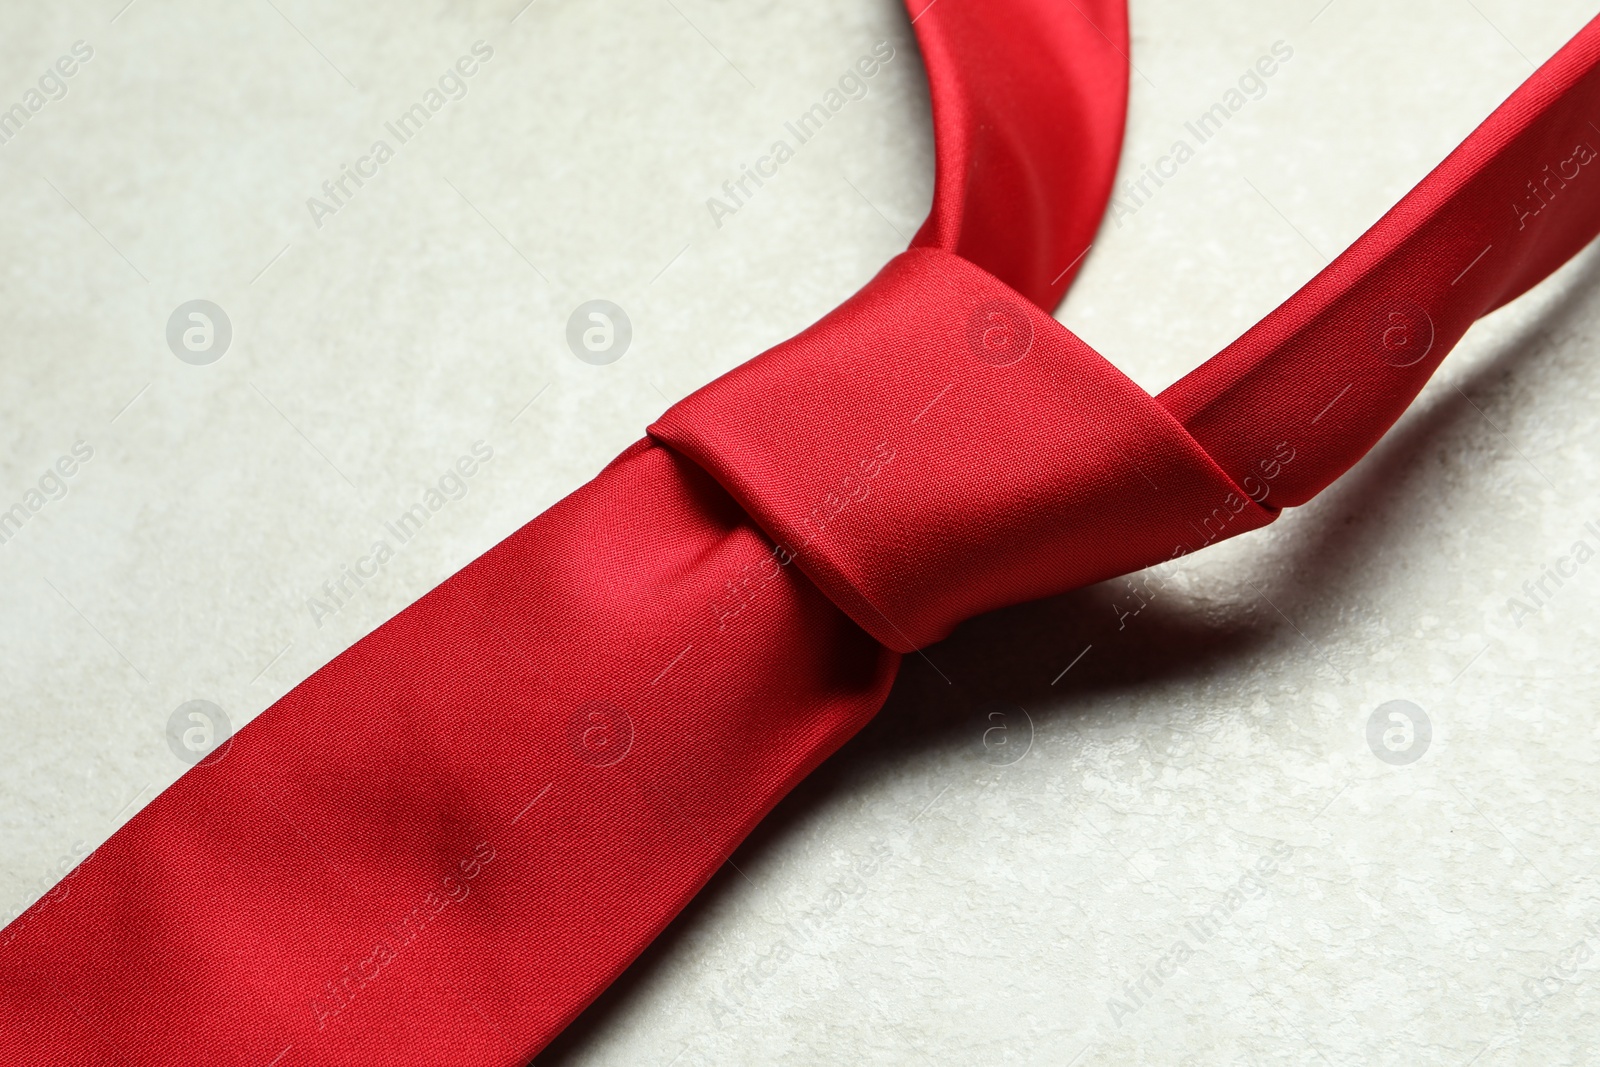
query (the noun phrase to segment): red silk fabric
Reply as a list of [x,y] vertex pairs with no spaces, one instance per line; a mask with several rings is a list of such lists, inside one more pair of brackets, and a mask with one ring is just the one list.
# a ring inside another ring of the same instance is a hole
[[967,260],[940,249],[914,248],[892,262],[858,294],[804,333],[731,372],[666,412],[651,435],[710,472],[775,542],[778,562],[790,560],[878,642],[903,653],[943,639],[958,622],[987,610],[1071,589],[1158,563],[1196,543],[1205,527],[1230,534],[1262,526],[1275,515],[1248,498],[1162,406],[1040,309]]
[[8,1064],[525,1064],[656,936],[779,798],[877,712],[904,651],[937,639],[967,615],[1113,575],[1269,522],[1279,508],[1305,501],[1356,461],[1396,419],[1472,320],[1543,278],[1600,230],[1600,180],[1589,165],[1600,139],[1600,22],[1585,28],[1375,227],[1270,317],[1158,398],[1149,397],[1047,315],[1099,221],[1117,159],[1126,87],[1126,18],[1120,0],[937,0],[910,4],[932,84],[939,173],[933,213],[909,251],[823,322],[686,399],[597,477],[317,672],[132,819],[50,894],[0,933],[0,1062]]

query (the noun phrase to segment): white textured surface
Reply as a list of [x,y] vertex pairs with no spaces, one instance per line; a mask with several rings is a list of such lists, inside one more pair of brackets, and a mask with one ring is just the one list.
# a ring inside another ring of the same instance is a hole
[[[109,0],[0,7],[0,107],[81,38],[95,55],[1,152],[0,508],[12,504],[79,439],[95,454],[0,553],[0,919],[185,770],[163,738],[168,716],[185,700],[212,699],[240,726],[322,663],[590,476],[674,399],[815,320],[900,249],[929,206],[932,152],[921,66],[894,0],[794,4],[648,0],[346,4]],[[1333,491],[1269,529],[1193,557],[1136,616],[1120,582],[974,621],[944,644],[912,660],[880,720],[783,806],[667,935],[540,1063],[1578,1064],[1600,1037],[1597,714],[1600,562],[1580,568],[1537,615],[1514,626],[1506,604],[1600,519],[1598,262],[1591,255],[1473,331],[1392,435]],[[1295,55],[1248,106],[1137,213],[1105,228],[1059,317],[1150,389],[1165,385],[1252,324],[1379,216],[1592,13],[1578,0],[1333,0],[1282,4],[1136,0],[1133,99],[1124,170],[1135,176],[1277,39]],[[895,42],[896,60],[736,216],[715,227],[704,202],[879,39]],[[345,610],[315,626],[305,600],[479,439],[495,456]],[[467,88],[319,230],[304,203],[481,38],[495,50]],[[634,346],[611,367],[579,363],[562,341],[568,312],[594,296],[617,301],[633,319]],[[178,362],[163,341],[168,314],[194,297],[217,301],[233,321],[233,347],[210,367]],[[1367,717],[1390,699],[1423,707],[1435,733],[1420,761],[1391,767],[1367,747]],[[998,698],[1027,708],[1035,736],[1021,761],[1000,767],[982,759],[983,706]],[[1182,941],[1193,954],[1136,1000],[1125,990]],[[1228,920],[1205,940],[1190,927],[1210,912]]]

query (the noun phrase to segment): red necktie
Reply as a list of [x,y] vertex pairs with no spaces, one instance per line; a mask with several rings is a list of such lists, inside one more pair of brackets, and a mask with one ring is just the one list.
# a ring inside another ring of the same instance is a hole
[[903,653],[937,640],[970,615],[1125,573],[1262,525],[1309,498],[1358,460],[1398,417],[1474,319],[1529,289],[1600,230],[1600,20],[1587,26],[1399,204],[1302,290],[1216,357],[1154,399],[1049,317],[1099,223],[1116,165],[1125,103],[1127,34],[1122,0],[910,0],[932,87],[939,167],[933,213],[909,249],[834,314],[678,404],[599,476],[320,670],[153,802],[0,936],[0,1061],[9,1064],[523,1064],[613,980],[688,901],[776,801],[877,712]]

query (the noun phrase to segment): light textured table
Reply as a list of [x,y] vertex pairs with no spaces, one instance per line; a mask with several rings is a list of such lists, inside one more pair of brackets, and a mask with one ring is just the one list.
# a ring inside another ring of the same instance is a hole
[[[187,768],[166,736],[176,708],[207,699],[238,728],[339,651],[591,476],[673,400],[816,320],[903,246],[931,202],[932,145],[923,75],[905,16],[893,1],[571,0],[353,3],[75,0],[0,7],[0,109],[19,102],[78,40],[92,50],[0,148],[0,507],[39,505],[0,547],[0,919],[16,910]],[[1188,559],[1137,615],[1121,582],[978,619],[907,667],[881,718],[786,802],[666,935],[540,1062],[570,1064],[1578,1064],[1600,1037],[1600,718],[1595,711],[1600,563],[1583,564],[1524,618],[1507,604],[1583,540],[1598,548],[1600,262],[1588,255],[1473,331],[1387,440],[1333,490],[1269,528]],[[1375,220],[1592,13],[1578,0],[1296,0],[1290,3],[1135,0],[1132,101],[1123,177],[1136,180],[1277,41],[1293,55],[1165,184],[1105,225],[1059,317],[1147,388],[1161,388],[1253,324]],[[731,216],[706,204],[881,40],[895,58]],[[345,604],[322,593],[478,441],[494,453]],[[634,333],[623,359],[600,367],[575,359],[564,338],[570,312],[597,297],[624,308]],[[232,325],[228,350],[205,366],[178,359],[166,335],[175,308],[212,300]],[[386,130],[482,40],[423,128],[403,144]],[[1390,741],[1369,745],[1368,719],[1393,700],[1422,711],[1431,739],[1383,717]],[[994,706],[1008,706],[1006,760],[981,743]],[[372,176],[328,197],[347,164]],[[384,138],[394,157],[360,162]]]

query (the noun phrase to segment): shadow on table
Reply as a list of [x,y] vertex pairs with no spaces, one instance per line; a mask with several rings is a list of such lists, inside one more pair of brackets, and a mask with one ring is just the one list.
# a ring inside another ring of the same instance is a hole
[[[924,655],[908,655],[883,710],[872,722],[786,797],[737,850],[731,861],[743,870],[759,866],[761,856],[796,833],[810,814],[916,751],[977,748],[985,725],[979,709],[995,699],[1025,707],[1037,725],[1070,717],[1079,697],[1106,697],[1169,684],[1200,682],[1222,665],[1280,650],[1284,618],[1252,594],[1228,605],[1221,617],[1183,609],[1176,598],[1156,598],[1123,629],[1114,606],[1125,597],[1121,579],[973,618]],[[1273,601],[1290,618],[1312,601],[1358,599],[1365,570],[1357,564],[1380,550],[1392,552],[1425,535],[1413,520],[1420,495],[1409,488],[1434,476],[1429,460],[1456,439],[1493,430],[1468,395],[1495,390],[1520,371],[1549,372],[1538,360],[1548,336],[1561,333],[1579,318],[1600,277],[1600,253],[1586,251],[1549,309],[1461,382],[1461,390],[1440,390],[1414,408],[1371,454],[1315,501],[1298,510],[1308,518],[1283,543],[1295,585]],[[538,1067],[556,1067],[576,1061],[588,1045],[676,953],[683,938],[741,877],[726,865],[634,963],[537,1058]],[[1547,388],[1499,391],[1494,414],[1514,420],[1517,406],[1546,395]],[[1061,675],[1073,657],[1090,644],[1096,648]]]

